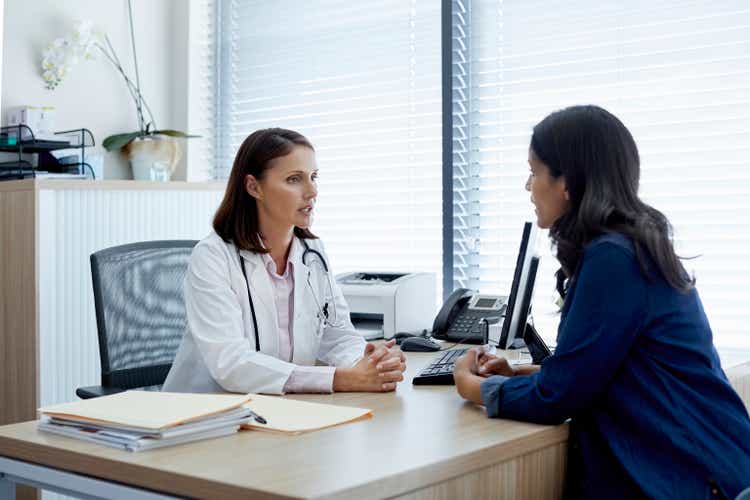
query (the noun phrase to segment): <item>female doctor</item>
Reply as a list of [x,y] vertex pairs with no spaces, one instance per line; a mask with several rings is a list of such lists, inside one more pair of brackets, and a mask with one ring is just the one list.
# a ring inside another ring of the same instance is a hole
[[[352,326],[346,302],[334,279],[322,244],[309,230],[316,200],[318,171],[313,147],[304,136],[289,130],[275,128],[256,131],[245,139],[236,156],[223,201],[214,218],[212,233],[197,244],[192,254],[185,282],[185,297],[188,328],[162,390],[181,392],[230,392],[279,394],[288,392],[393,391],[403,378],[405,357],[392,341],[378,347],[365,342]],[[328,366],[315,366],[318,361]]]

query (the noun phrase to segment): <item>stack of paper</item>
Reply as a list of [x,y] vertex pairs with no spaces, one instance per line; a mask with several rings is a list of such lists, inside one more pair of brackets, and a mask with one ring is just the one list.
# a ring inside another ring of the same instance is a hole
[[38,426],[40,430],[120,448],[131,451],[138,451],[227,435],[237,432],[241,424],[247,424],[252,411],[242,405],[250,400],[250,395],[170,393],[143,391],[128,391],[117,394],[38,409],[42,415]]

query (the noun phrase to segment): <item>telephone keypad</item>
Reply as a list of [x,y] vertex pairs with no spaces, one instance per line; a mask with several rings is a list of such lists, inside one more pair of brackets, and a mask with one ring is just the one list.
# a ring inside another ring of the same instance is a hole
[[500,310],[489,315],[486,311],[474,311],[470,309],[463,310],[455,319],[453,323],[446,332],[447,336],[452,337],[457,340],[459,338],[469,342],[473,342],[475,336],[477,341],[481,341],[481,329],[480,320],[483,318],[489,318],[494,316],[501,315],[505,312],[506,304],[503,304]]
[[449,329],[449,332],[456,333],[479,332],[480,328],[479,320],[485,315],[480,315],[478,314],[470,315],[460,315]]

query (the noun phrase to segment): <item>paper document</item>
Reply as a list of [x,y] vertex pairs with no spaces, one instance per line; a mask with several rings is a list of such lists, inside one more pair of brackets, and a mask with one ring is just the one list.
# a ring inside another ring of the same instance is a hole
[[532,364],[532,358],[529,356],[524,356],[526,357],[522,357],[515,359],[509,359],[508,362],[509,365],[512,366]]
[[87,179],[87,175],[83,174],[63,173],[52,173],[45,171],[36,171],[34,176],[38,179],[54,179],[56,180]]
[[38,411],[47,416],[84,422],[116,424],[132,428],[160,430],[222,413],[240,407],[250,399],[250,395],[222,394],[203,394],[139,391],[133,390],[112,395],[41,408]]
[[141,427],[136,427],[113,423],[87,420],[82,420],[43,415],[41,421],[60,426],[68,426],[91,429],[108,433],[142,437],[146,436],[164,438],[169,438],[215,428],[224,427],[228,425],[239,425],[246,422],[250,414],[250,410],[244,407],[240,407],[217,415],[196,419],[184,424],[158,429],[148,429]]
[[185,435],[180,435],[167,439],[157,438],[150,436],[132,436],[91,429],[57,425],[42,421],[37,425],[40,430],[78,439],[135,452],[180,444],[229,435],[237,432],[239,425],[226,426]]
[[322,429],[371,417],[373,411],[368,409],[340,406],[302,401],[276,396],[270,396],[250,394],[251,401],[243,405],[266,420],[268,424],[262,424],[251,419],[250,423],[242,425],[242,428],[249,428],[269,430],[295,434]]

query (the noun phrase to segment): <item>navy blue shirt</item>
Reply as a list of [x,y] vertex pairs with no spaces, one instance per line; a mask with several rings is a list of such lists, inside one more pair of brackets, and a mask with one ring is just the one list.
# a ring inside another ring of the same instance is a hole
[[648,261],[650,281],[641,271],[631,240],[621,234],[602,235],[587,245],[564,302],[555,353],[543,361],[539,372],[529,376],[489,377],[480,387],[488,415],[544,424],[559,424],[571,417],[571,444],[580,457],[582,497],[629,498],[644,496],[659,498],[710,498],[723,495],[732,499],[750,484],[750,422],[746,408],[726,378],[713,345],[711,330],[696,289],[684,294],[671,288]]

